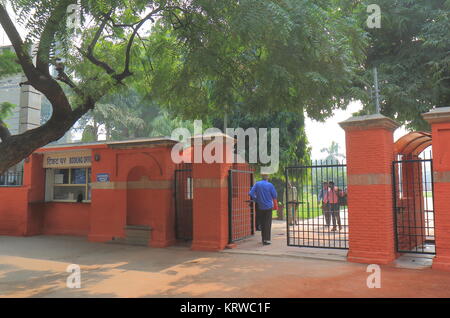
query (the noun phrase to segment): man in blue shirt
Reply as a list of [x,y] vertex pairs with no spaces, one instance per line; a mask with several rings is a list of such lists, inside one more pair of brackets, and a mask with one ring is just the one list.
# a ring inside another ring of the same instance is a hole
[[249,194],[254,201],[256,202],[257,206],[257,213],[260,217],[262,228],[261,232],[262,234],[262,241],[265,246],[271,244],[271,235],[272,215],[272,211],[274,207],[274,200],[277,201],[277,193],[273,184],[268,181],[269,175],[262,175],[263,180],[256,182],[252,188]]

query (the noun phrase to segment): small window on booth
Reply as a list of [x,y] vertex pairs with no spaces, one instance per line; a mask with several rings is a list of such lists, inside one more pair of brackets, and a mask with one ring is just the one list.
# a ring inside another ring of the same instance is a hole
[[47,201],[64,202],[89,202],[91,199],[91,168],[72,168],[70,169],[50,169],[47,173]]

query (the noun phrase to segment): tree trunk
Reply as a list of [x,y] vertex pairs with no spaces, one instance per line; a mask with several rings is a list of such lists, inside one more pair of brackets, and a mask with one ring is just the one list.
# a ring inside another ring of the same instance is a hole
[[85,112],[79,110],[75,110],[64,116],[54,114],[46,124],[35,129],[27,131],[19,135],[13,135],[0,143],[0,174],[4,173],[7,169],[16,164],[33,153],[33,151],[46,145],[51,142],[59,140],[76,122]]

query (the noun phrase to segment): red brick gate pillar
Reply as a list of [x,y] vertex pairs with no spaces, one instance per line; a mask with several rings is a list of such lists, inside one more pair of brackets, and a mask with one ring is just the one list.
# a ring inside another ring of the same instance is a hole
[[436,255],[432,267],[435,269],[450,271],[450,107],[444,107],[435,109],[423,115],[424,119],[430,123],[432,128],[433,173],[434,177],[434,215],[436,246]]
[[[194,147],[194,151],[202,152],[206,149],[207,154],[216,142],[218,152],[220,150],[224,156],[224,163],[208,163],[203,160],[200,162],[193,162],[193,182],[194,186],[193,193],[193,237],[192,250],[214,251],[223,250],[228,243],[229,234],[228,219],[228,172],[233,163],[227,163],[225,159],[231,160],[234,158],[233,151],[233,142],[225,143],[212,141],[211,143],[204,142]],[[229,136],[224,138],[232,140]]]
[[394,158],[394,149],[393,132],[400,126],[396,122],[382,115],[377,114],[365,116],[353,117],[339,124],[346,132],[348,192],[349,244],[348,261],[360,263],[374,264],[387,264],[396,259],[395,245],[392,178],[392,162]]

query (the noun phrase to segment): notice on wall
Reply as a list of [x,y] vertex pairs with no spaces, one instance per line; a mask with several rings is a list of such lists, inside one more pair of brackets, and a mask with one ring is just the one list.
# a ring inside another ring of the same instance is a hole
[[79,151],[55,153],[44,154],[44,159],[43,168],[74,168],[78,167],[82,168],[91,166],[92,159],[92,154],[90,150],[85,151]]
[[107,173],[100,173],[96,175],[96,178],[97,182],[103,183],[106,182],[110,182],[110,175]]

